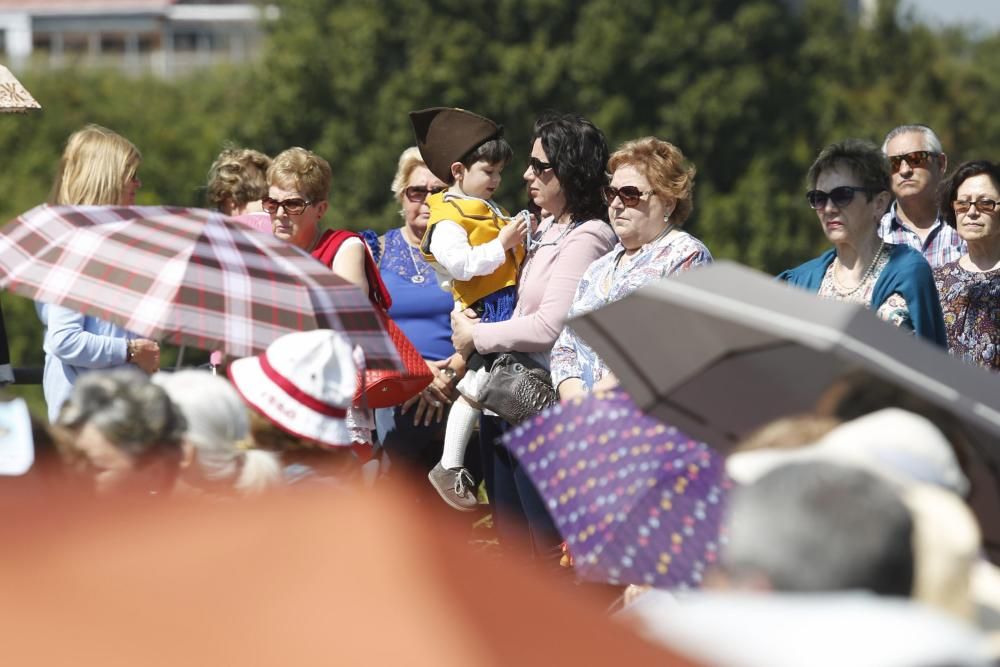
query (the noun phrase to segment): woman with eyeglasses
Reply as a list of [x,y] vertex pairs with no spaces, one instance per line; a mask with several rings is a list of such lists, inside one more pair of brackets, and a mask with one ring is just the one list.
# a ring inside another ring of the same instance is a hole
[[[607,208],[601,200],[600,189],[607,184],[606,167],[609,150],[602,130],[580,116],[548,114],[538,119],[534,125],[528,164],[523,175],[532,204],[546,214],[532,229],[525,244],[526,258],[519,277],[517,304],[512,318],[504,322],[483,323],[467,311],[452,314],[453,340],[457,351],[467,355],[476,350],[481,353],[520,352],[529,354],[547,368],[552,347],[564,325],[579,280],[591,262],[608,252],[615,242],[614,233],[607,221]],[[559,556],[561,539],[538,493],[528,477],[498,440],[509,425],[498,418],[485,416],[480,421],[480,440],[483,470],[495,526],[503,544],[529,543],[523,528],[527,525],[534,554]]]
[[824,148],[808,171],[807,179],[812,189],[806,193],[807,202],[815,210],[824,233],[834,247],[819,257],[780,274],[778,278],[827,298],[861,305],[874,311],[881,318],[943,347],[946,341],[943,318],[930,266],[921,253],[907,246],[888,244],[879,238],[876,229],[890,201],[890,177],[888,160],[877,147],[866,141],[849,139]]
[[[301,147],[292,147],[275,157],[267,171],[268,195],[262,201],[262,207],[271,217],[273,235],[309,253],[341,277],[359,287],[377,307],[388,310],[391,305],[391,298],[383,283],[373,258],[360,234],[342,229],[321,231],[319,224],[328,208],[328,198],[333,172],[327,160]],[[374,420],[370,410],[352,408],[347,410],[347,421],[354,442],[361,445],[373,445],[371,433],[374,428]]]
[[946,223],[955,228],[967,245],[967,252],[958,259],[934,270],[934,277],[943,310],[949,352],[969,362],[994,370],[1000,370],[1000,310],[996,307],[1000,300],[1000,179],[1000,166],[988,161],[970,161],[960,165],[942,189],[941,211]]
[[433,267],[424,258],[419,247],[429,220],[428,196],[446,189],[446,185],[429,170],[416,147],[409,147],[401,154],[391,189],[399,205],[403,224],[380,236],[370,230],[364,233],[392,300],[389,314],[425,359],[431,362],[436,378],[428,388],[401,406],[376,410],[376,421],[379,440],[393,461],[421,469],[425,476],[441,456],[444,421],[450,404],[455,396],[454,387],[465,366],[462,356],[456,353],[452,344],[450,314],[455,302],[451,294],[439,288]]
[[[623,298],[649,282],[713,261],[708,248],[699,240],[681,229],[692,210],[695,167],[686,160],[680,148],[651,136],[624,143],[610,158],[607,169],[612,173],[611,184],[602,188],[602,195],[619,242],[610,252],[590,265],[579,284],[568,316],[577,316]],[[563,400],[597,389],[609,388],[617,384],[614,376],[591,348],[568,327],[563,330],[552,351],[551,363],[553,382]]]
[[321,230],[319,224],[328,209],[328,198],[332,175],[329,162],[314,153],[298,146],[286,150],[275,157],[267,171],[268,194],[261,202],[263,208],[271,217],[273,235],[300,248],[331,268],[333,272],[357,286],[368,295],[371,301],[387,310],[391,301],[372,258],[360,234],[347,230]]

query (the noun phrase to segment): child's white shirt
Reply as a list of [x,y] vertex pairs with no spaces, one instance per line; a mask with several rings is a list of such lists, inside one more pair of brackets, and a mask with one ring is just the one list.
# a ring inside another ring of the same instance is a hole
[[464,228],[456,222],[445,219],[435,223],[429,250],[436,260],[455,280],[466,281],[478,276],[489,275],[496,271],[508,258],[499,238],[477,246],[470,245],[468,235]]

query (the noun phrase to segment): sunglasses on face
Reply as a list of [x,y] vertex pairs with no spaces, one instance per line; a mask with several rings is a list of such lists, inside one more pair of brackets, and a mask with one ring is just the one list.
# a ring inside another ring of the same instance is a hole
[[535,157],[531,157],[529,160],[529,165],[536,175],[540,174],[547,170],[552,169],[552,164],[541,160]]
[[602,197],[605,204],[610,205],[617,197],[625,207],[632,208],[637,207],[643,196],[653,194],[653,190],[641,191],[636,186],[624,186],[620,188],[616,188],[611,186],[604,186],[601,191]]
[[938,155],[938,153],[927,151],[916,151],[898,155],[890,156],[889,158],[892,174],[899,171],[904,160],[912,168],[924,167],[930,160]]
[[439,193],[445,190],[446,186],[435,187],[429,188],[421,186],[411,186],[404,189],[404,196],[411,202],[415,203],[424,201],[427,196]]
[[264,197],[261,202],[263,210],[271,215],[276,214],[280,206],[288,215],[298,215],[304,212],[307,207],[314,203],[300,198],[291,198],[280,201],[269,197]]
[[953,202],[953,207],[956,213],[963,214],[967,212],[974,206],[979,212],[986,213],[996,210],[998,203],[995,199],[981,198],[975,201],[967,200],[958,200]]
[[825,208],[829,200],[838,208],[843,208],[849,205],[854,199],[855,193],[860,192],[868,193],[868,189],[863,187],[851,186],[840,186],[833,189],[828,193],[821,190],[811,190],[806,193],[806,198],[811,208],[818,210]]

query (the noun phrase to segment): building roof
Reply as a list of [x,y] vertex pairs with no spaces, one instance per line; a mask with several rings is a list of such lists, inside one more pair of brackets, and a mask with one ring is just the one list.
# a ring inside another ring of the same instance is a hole
[[177,0],[0,0],[0,11],[7,12],[44,13],[56,13],[65,14],[109,12],[162,11],[177,3]]

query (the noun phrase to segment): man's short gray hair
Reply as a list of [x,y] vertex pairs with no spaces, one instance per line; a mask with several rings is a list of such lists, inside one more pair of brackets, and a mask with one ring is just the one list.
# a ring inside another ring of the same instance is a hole
[[899,126],[891,130],[886,136],[882,146],[882,152],[888,156],[888,143],[893,139],[903,134],[912,133],[923,133],[926,144],[926,150],[940,154],[944,153],[940,139],[930,127],[920,124],[908,124]]
[[910,596],[915,575],[912,542],[913,525],[910,513],[888,482],[858,468],[823,462],[787,464],[772,471],[750,485],[736,489],[731,496],[727,519],[728,541],[721,555],[722,568],[733,582],[760,576],[765,577],[775,590],[793,592],[823,592],[849,590],[866,590],[881,595]]

